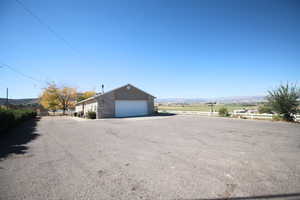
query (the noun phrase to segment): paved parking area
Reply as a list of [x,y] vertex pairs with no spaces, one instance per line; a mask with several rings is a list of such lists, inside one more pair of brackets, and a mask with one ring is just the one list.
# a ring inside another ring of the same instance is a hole
[[35,123],[29,122],[11,134],[12,136],[1,139],[0,168],[0,199],[110,199],[210,199],[244,197],[244,199],[256,199],[260,196],[265,199],[300,199],[300,124],[251,120],[230,119],[213,117],[183,116],[174,116],[119,119],[89,120],[76,120],[64,117],[45,117]]

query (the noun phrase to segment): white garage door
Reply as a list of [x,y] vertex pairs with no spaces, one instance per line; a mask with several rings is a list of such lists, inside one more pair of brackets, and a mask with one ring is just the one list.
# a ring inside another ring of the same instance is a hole
[[147,101],[145,100],[116,100],[115,103],[115,116],[118,117],[138,116],[147,115],[148,113],[147,105]]

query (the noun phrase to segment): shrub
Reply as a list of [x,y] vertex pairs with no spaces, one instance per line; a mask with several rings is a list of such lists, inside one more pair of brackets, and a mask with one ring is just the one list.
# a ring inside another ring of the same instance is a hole
[[154,108],[154,114],[158,114],[158,107],[156,105]]
[[83,111],[79,111],[78,113],[78,117],[83,117],[84,116],[84,112]]
[[273,115],[272,118],[272,120],[277,121],[282,121],[283,119],[283,117],[279,115]]
[[223,107],[221,107],[218,112],[219,114],[219,116],[226,117],[230,116],[229,112],[228,112],[227,108]]
[[273,110],[280,115],[281,115],[284,120],[289,121],[294,121],[295,117],[293,116],[297,113],[298,107],[300,104],[298,100],[300,97],[300,89],[295,85],[291,84],[291,85],[287,83],[286,85],[281,85],[276,89],[272,91],[269,91],[269,95],[267,97],[268,103],[272,109]]
[[32,118],[36,117],[36,111],[28,109],[1,109],[0,107],[0,123],[1,121],[0,128],[0,132],[2,132],[14,127],[23,122]]
[[260,114],[264,113],[273,114],[272,109],[269,105],[264,104],[258,107],[258,111]]
[[92,111],[88,111],[90,112],[87,112],[87,118],[92,119],[96,119],[96,112]]

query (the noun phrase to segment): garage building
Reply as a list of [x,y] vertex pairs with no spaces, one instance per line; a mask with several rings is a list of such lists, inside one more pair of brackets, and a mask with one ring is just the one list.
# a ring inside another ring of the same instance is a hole
[[76,104],[75,111],[77,113],[82,113],[85,117],[87,114],[87,112],[92,111],[96,112],[96,118],[104,118],[121,117],[140,116],[144,116],[153,114],[154,110],[154,99],[155,97],[134,86],[130,84],[126,85],[118,88],[105,93],[99,94],[79,102]]

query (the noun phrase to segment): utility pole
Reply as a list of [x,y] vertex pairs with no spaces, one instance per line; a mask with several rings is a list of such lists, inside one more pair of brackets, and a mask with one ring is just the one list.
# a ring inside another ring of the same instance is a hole
[[9,104],[8,99],[8,88],[6,88],[6,107],[8,110],[8,102]]

